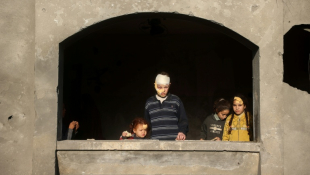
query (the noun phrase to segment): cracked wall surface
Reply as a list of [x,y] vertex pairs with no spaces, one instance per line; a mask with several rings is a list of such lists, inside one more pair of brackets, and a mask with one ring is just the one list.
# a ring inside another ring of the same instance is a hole
[[143,12],[164,12],[179,13],[214,21],[234,31],[259,46],[259,74],[260,102],[259,106],[261,150],[260,152],[261,164],[260,174],[302,174],[309,171],[308,158],[304,153],[310,140],[306,137],[309,133],[307,127],[310,123],[307,115],[310,111],[306,106],[310,100],[309,94],[291,87],[282,82],[283,78],[283,36],[293,25],[310,24],[309,14],[310,2],[303,0],[294,1],[290,0],[237,0],[217,0],[213,1],[199,0],[158,0],[154,1],[124,0],[107,1],[101,0],[52,1],[46,0],[11,1],[5,0],[0,3],[1,46],[0,58],[2,62],[0,78],[0,110],[0,143],[1,153],[0,168],[7,174],[53,174],[55,170],[55,159],[57,124],[57,99],[58,73],[59,43],[82,29],[107,19],[128,14]]

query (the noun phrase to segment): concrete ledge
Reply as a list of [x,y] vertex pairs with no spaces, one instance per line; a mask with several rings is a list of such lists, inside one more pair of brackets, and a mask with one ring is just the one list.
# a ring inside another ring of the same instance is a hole
[[258,174],[259,164],[259,153],[237,152],[209,152],[201,151],[197,152],[193,151],[57,151],[57,157],[59,165],[59,169],[60,175],[95,174],[179,174],[210,174],[251,175]]
[[260,143],[252,142],[227,142],[205,141],[195,141],[191,140],[183,141],[169,141],[147,140],[100,140],[96,141],[78,140],[66,140],[62,141],[57,141],[57,151],[66,150],[110,150],[160,150],[175,151],[179,150],[186,151],[227,151],[231,152],[235,151],[240,152],[260,152]]

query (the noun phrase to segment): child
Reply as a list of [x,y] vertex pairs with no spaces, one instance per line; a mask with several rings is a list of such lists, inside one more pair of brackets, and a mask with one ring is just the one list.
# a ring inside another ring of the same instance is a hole
[[220,98],[214,102],[214,107],[213,105],[214,110],[214,114],[209,115],[204,121],[201,127],[200,140],[213,140],[220,141],[223,133],[224,123],[225,125],[225,120],[228,115],[230,111],[230,107],[231,107],[230,103],[226,100],[222,98]]
[[148,124],[146,120],[142,118],[135,118],[132,122],[129,127],[130,128],[130,132],[125,131],[123,132],[121,138],[120,136],[120,140],[127,139],[144,139],[147,134],[148,128]]
[[224,129],[223,140],[224,141],[250,141],[251,139],[251,135],[252,117],[249,112],[248,112],[246,107],[248,106],[247,99],[242,95],[238,95],[233,97],[233,109],[232,114],[227,117]]

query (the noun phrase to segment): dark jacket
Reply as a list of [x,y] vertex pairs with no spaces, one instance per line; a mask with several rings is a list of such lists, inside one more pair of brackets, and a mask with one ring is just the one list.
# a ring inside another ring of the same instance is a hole
[[201,126],[200,138],[204,139],[205,140],[211,140],[215,138],[216,137],[218,137],[222,139],[223,131],[225,123],[225,120],[216,120],[215,116],[214,115],[216,114],[211,114],[206,118]]
[[181,132],[186,135],[188,131],[188,121],[186,113],[182,102],[178,96],[172,94],[168,94],[167,99],[162,102],[162,103],[157,99],[155,95],[151,97],[146,101],[145,108],[145,113],[144,118],[150,123],[151,127],[151,139],[168,140],[175,140],[179,132]]

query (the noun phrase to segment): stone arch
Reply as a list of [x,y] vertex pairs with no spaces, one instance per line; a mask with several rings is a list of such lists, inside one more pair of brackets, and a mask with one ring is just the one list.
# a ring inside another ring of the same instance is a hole
[[[257,94],[259,94],[259,82],[254,80],[258,80],[258,47],[250,41],[239,34],[228,28],[219,23],[213,21],[191,16],[181,14],[173,13],[137,13],[135,14],[125,15],[111,18],[95,24],[88,27],[84,29],[69,37],[59,44],[59,53],[60,57],[59,62],[60,62],[59,84],[59,98],[62,99],[63,95],[62,87],[63,77],[61,71],[63,71],[64,50],[80,40],[90,35],[95,32],[102,30],[107,27],[117,23],[121,23],[127,21],[133,20],[137,18],[148,18],[146,19],[155,18],[163,18],[167,17],[175,20],[179,20],[188,21],[206,26],[222,34],[231,38],[237,42],[242,44],[245,47],[251,51],[252,55],[251,54],[252,70],[252,78],[254,78],[252,82],[253,90],[253,104],[255,121],[255,126],[257,126],[258,120],[258,106],[259,98]],[[58,120],[61,121],[61,110],[58,110]],[[62,106],[62,100],[59,100],[59,104],[58,109]],[[62,131],[58,130],[58,139],[60,136],[61,132]],[[256,140],[258,140],[258,136],[255,136]],[[258,131],[255,131],[256,135],[257,135]],[[258,127],[255,128],[258,129]]]

